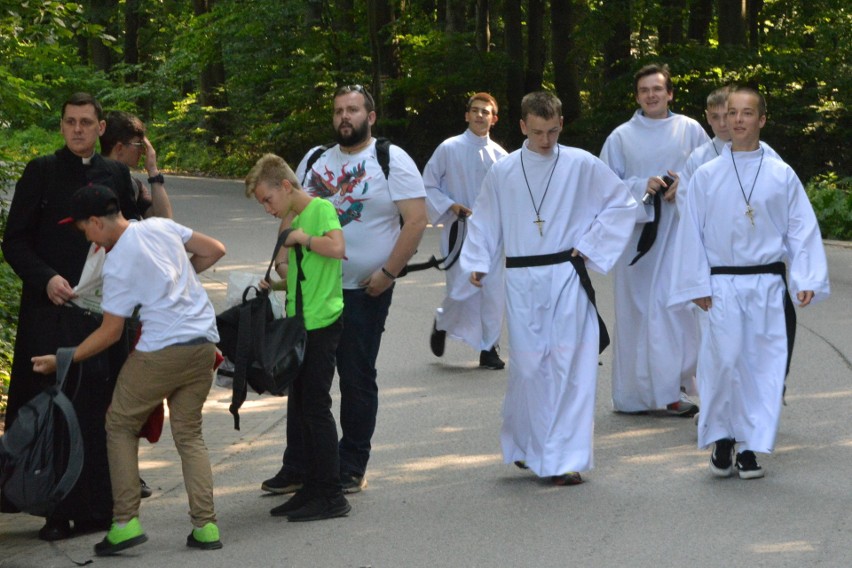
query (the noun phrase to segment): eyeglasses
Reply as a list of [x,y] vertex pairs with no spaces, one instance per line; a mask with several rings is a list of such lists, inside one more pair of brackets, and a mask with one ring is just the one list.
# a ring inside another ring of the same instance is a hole
[[341,86],[335,91],[334,98],[354,92],[361,94],[365,100],[365,106],[368,112],[375,110],[375,103],[373,98],[364,86],[357,84],[351,84],[349,85]]

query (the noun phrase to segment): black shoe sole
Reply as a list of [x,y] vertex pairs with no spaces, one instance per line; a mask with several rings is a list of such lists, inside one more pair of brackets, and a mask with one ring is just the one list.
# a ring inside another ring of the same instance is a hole
[[187,537],[187,547],[193,548],[201,550],[217,550],[223,548],[223,545],[221,541],[216,541],[207,543],[198,541],[194,537],[192,533]]
[[324,511],[315,515],[301,517],[297,516],[288,516],[287,518],[289,522],[306,522],[330,519],[347,516],[351,509],[351,505],[347,503],[346,505],[341,507]]
[[144,534],[138,536],[116,544],[109,542],[105,537],[103,541],[95,545],[94,549],[97,556],[111,556],[137,545],[142,544],[148,541],[148,537]]
[[296,492],[301,489],[302,489],[303,485],[302,483],[294,483],[284,487],[277,487],[269,485],[265,482],[261,486],[261,490],[271,493],[281,495],[291,494]]

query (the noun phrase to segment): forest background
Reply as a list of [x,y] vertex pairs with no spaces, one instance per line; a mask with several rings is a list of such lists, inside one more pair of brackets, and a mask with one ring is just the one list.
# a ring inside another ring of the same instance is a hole
[[[363,84],[375,95],[379,120],[373,134],[388,137],[406,150],[422,168],[439,142],[464,130],[464,104],[473,91],[491,91],[501,106],[492,137],[511,151],[521,144],[519,101],[527,91],[554,90],[563,102],[565,128],[559,141],[597,154],[610,131],[629,118],[636,107],[631,74],[644,63],[663,62],[671,66],[675,90],[673,110],[702,121],[707,93],[729,82],[757,85],[768,97],[769,120],[762,135],[799,174],[816,209],[825,238],[852,239],[852,174],[850,170],[850,120],[852,13],[848,0],[146,0],[0,0],[0,188],[14,182],[26,161],[62,146],[58,126],[61,103],[74,91],[96,94],[106,109],[124,109],[138,114],[147,124],[163,171],[242,177],[263,152],[276,152],[295,166],[310,147],[331,140],[331,95],[339,84]],[[5,262],[0,261],[0,413],[14,336],[19,283]],[[0,199],[0,234],[9,202]]]

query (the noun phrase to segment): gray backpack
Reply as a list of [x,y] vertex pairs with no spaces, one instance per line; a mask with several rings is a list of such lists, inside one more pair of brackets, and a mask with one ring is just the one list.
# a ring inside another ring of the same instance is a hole
[[[62,390],[71,362],[74,348],[60,348],[57,353],[56,383],[47,388],[20,408],[13,424],[0,439],[0,486],[5,497],[22,511],[39,516],[49,516],[73,488],[81,472],[83,464],[83,443],[77,418],[72,403]],[[68,444],[68,457],[63,471],[56,471],[62,466],[57,461],[57,444]],[[64,421],[68,439],[58,439],[56,420]]]

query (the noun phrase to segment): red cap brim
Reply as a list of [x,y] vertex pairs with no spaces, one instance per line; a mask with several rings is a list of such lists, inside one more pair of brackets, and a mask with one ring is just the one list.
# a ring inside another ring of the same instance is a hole
[[61,225],[73,223],[76,221],[73,217],[67,217],[62,219],[61,219],[57,224]]

